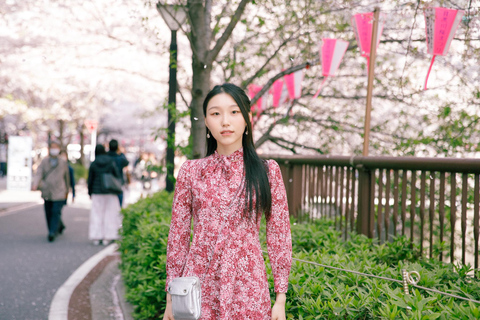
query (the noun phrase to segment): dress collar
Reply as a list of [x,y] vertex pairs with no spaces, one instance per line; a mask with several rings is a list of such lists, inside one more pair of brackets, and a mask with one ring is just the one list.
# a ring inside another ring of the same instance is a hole
[[243,148],[240,149],[227,156],[218,154],[217,150],[209,157],[211,160],[206,162],[205,165],[201,171],[201,176],[206,177],[210,175],[214,172],[218,170],[229,180],[234,172],[238,171],[239,165],[242,166],[243,164]]
[[243,147],[242,147],[231,154],[227,156],[225,155],[220,155],[216,150],[213,154],[213,158],[218,160],[222,160],[227,163],[236,162],[240,160],[243,160]]

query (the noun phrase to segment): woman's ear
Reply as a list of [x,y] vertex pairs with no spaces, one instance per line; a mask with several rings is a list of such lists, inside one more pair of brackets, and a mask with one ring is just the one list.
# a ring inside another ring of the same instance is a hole
[[252,123],[253,117],[251,112],[248,113],[250,122]]

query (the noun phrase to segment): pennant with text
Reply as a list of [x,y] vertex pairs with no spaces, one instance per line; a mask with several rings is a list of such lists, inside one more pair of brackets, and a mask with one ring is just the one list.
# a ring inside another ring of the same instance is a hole
[[427,74],[424,87],[424,90],[427,90],[427,83],[436,55],[446,55],[449,49],[452,40],[464,14],[464,10],[459,10],[436,7],[431,7],[424,10],[427,47],[428,53],[433,55]]

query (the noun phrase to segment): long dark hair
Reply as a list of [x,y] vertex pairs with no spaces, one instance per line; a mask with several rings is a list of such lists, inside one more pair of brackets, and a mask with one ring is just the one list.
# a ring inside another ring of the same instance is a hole
[[[225,83],[224,84],[215,86],[207,95],[203,104],[203,110],[205,118],[209,101],[218,94],[225,93],[231,96],[235,101],[240,109],[244,119],[247,125],[246,129],[248,133],[242,135],[243,156],[244,160],[245,186],[245,198],[246,204],[244,212],[244,216],[248,218],[252,218],[252,211],[255,203],[255,210],[259,216],[263,211],[268,220],[271,212],[271,192],[268,177],[268,168],[265,161],[260,159],[255,149],[252,134],[252,126],[249,115],[250,107],[250,100],[244,91],[239,87],[233,84]],[[207,151],[206,156],[213,154],[217,148],[217,140],[211,135],[207,140]]]
[[106,154],[106,152],[105,147],[101,144],[97,144],[95,148],[95,156],[97,157],[101,155]]

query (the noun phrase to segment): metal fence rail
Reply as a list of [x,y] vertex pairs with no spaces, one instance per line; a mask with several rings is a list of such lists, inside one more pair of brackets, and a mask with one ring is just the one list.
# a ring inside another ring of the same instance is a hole
[[335,225],[347,237],[349,231],[355,230],[372,238],[376,237],[381,242],[390,240],[394,236],[407,235],[411,242],[419,245],[423,254],[443,260],[449,257],[450,262],[458,261],[464,264],[471,263],[475,269],[479,268],[479,192],[480,159],[397,157],[298,156],[267,156],[278,162],[282,171],[288,198],[291,216],[310,219],[329,217],[335,220]]

